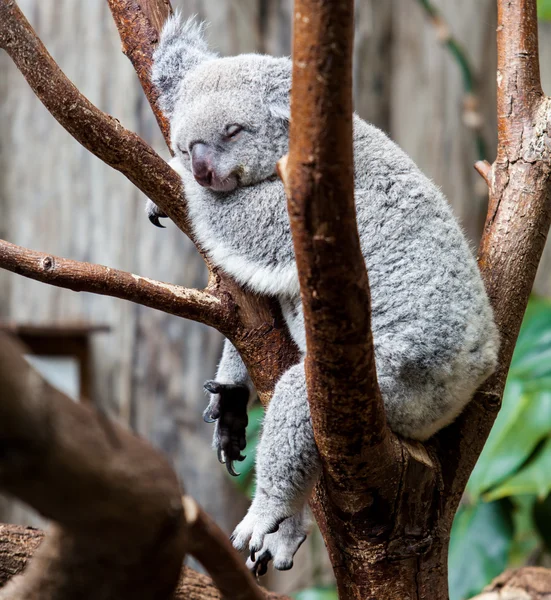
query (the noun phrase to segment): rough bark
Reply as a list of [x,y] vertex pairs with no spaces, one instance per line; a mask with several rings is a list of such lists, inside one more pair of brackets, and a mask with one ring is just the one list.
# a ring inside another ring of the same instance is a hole
[[107,0],[121,38],[123,52],[131,61],[167,144],[170,146],[170,124],[160,109],[158,102],[158,92],[151,82],[150,73],[152,62],[152,50],[158,42],[160,31],[164,22],[172,12],[170,0],[161,0],[153,3],[147,0],[133,0],[129,1]]
[[190,319],[216,327],[220,327],[225,315],[225,309],[220,299],[203,290],[190,289],[175,285],[157,281],[126,272],[100,265],[70,260],[23,248],[0,239],[0,262],[3,268],[38,281],[70,289],[77,292],[88,292],[112,296],[123,299],[181,317]]
[[[0,525],[0,589],[15,575],[21,574],[29,561],[35,553],[45,537],[43,532],[32,528],[28,528],[11,525]],[[180,575],[179,583],[171,600],[221,600],[221,594],[208,576],[196,572],[190,568],[184,567]],[[290,600],[285,596],[273,593],[265,592],[264,600]]]
[[549,600],[551,597],[551,570],[539,567],[525,567],[506,571],[498,577],[479,595],[470,600]]

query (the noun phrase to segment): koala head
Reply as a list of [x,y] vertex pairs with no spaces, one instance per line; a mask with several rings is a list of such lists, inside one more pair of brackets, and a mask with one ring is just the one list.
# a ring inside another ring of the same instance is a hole
[[159,89],[161,105],[171,122],[171,138],[173,150],[199,184],[216,192],[229,192],[240,186],[251,185],[272,177],[278,160],[287,152],[288,140],[289,96],[291,77],[291,63],[289,59],[252,54],[221,58],[209,51],[203,36],[203,27],[189,21],[181,23],[177,15],[167,22],[154,58],[153,79]]

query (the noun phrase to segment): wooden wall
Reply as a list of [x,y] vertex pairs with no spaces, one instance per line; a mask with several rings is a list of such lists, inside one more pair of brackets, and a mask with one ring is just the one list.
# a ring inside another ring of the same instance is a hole
[[[151,226],[143,214],[144,198],[119,174],[111,170],[75,143],[41,106],[9,59],[0,53],[0,236],[31,248],[81,260],[97,262],[158,279],[198,287],[206,281],[203,264],[192,246],[172,225],[162,231]],[[44,323],[83,320],[111,325],[112,333],[96,336],[93,347],[97,369],[95,392],[100,404],[171,456],[187,488],[228,532],[246,507],[210,449],[211,428],[199,418],[206,402],[201,383],[214,373],[221,343],[219,334],[204,327],[118,300],[75,293],[46,286],[0,271],[0,317],[19,321]],[[472,167],[477,156],[472,132],[462,124],[462,88],[459,68],[442,47],[416,0],[358,0],[355,72],[356,110],[389,133],[445,191],[475,246],[485,210],[484,187]],[[18,0],[21,7],[63,70],[90,100],[142,136],[162,154],[168,156],[131,67],[123,55],[105,0]],[[209,40],[223,53],[251,51],[290,54],[292,0],[182,0],[173,4],[210,21]],[[457,37],[464,43],[479,75],[484,129],[492,160],[495,147],[495,0],[437,1]],[[284,590],[304,584],[310,579],[311,564],[307,561],[284,577]],[[539,279],[539,290],[548,290],[548,252]],[[545,28],[541,48],[551,51],[551,31]],[[12,510],[6,507],[0,518],[15,518]],[[551,79],[551,69],[544,64],[544,81]]]

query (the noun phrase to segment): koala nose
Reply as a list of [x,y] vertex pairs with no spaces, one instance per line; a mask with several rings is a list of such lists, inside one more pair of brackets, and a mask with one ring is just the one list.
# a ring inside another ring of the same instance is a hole
[[208,187],[212,184],[213,177],[212,156],[212,152],[208,145],[201,143],[195,143],[192,148],[191,153],[192,171],[195,178],[198,183],[203,186]]

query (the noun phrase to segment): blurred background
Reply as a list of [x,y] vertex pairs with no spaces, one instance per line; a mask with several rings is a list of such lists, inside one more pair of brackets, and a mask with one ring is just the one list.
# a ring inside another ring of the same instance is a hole
[[[239,482],[229,479],[210,448],[212,429],[200,419],[206,401],[201,384],[215,372],[222,341],[217,331],[124,301],[49,287],[0,270],[0,327],[16,332],[28,345],[31,362],[77,401],[92,401],[169,455],[188,490],[228,533],[244,514],[253,483],[251,470],[261,411],[256,410],[250,423],[248,459]],[[389,133],[446,193],[475,250],[486,211],[486,185],[473,169],[475,160],[495,157],[496,126],[495,107],[495,0],[358,0],[356,4],[355,79],[356,112]],[[144,198],[123,176],[105,166],[76,143],[43,108],[8,57],[0,53],[0,237],[20,245],[74,259],[98,263],[186,286],[203,286],[207,276],[202,261],[189,241],[171,224],[163,231],[152,226],[144,215]],[[546,250],[513,363],[502,411],[473,476],[456,519],[450,551],[451,600],[469,598],[509,565],[551,563],[551,360],[551,254]],[[142,137],[167,159],[168,153],[130,63],[121,53],[119,38],[105,0],[19,0],[19,5],[62,69],[91,101]],[[209,40],[222,54],[256,51],[280,55],[290,53],[292,0],[173,0],[173,6],[210,21]],[[314,533],[303,547],[292,572],[267,577],[269,587],[308,600],[334,599],[331,572],[319,534]],[[551,91],[551,0],[540,1],[540,48],[544,89]],[[0,498],[0,521],[39,525],[40,518],[6,498]]]

